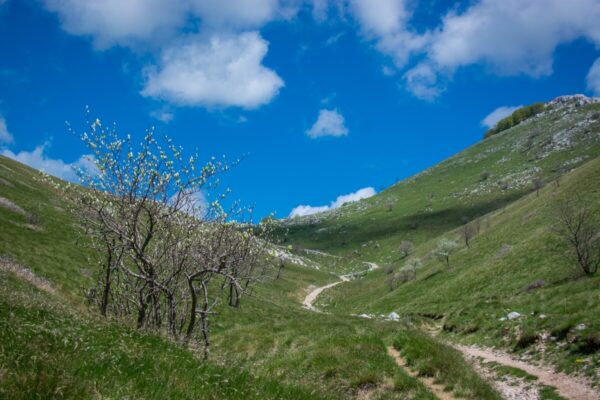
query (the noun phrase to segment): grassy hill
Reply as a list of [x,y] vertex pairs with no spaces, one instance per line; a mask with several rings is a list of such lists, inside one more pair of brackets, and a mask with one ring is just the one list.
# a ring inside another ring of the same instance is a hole
[[[89,251],[82,243],[68,207],[55,191],[38,180],[39,172],[6,158],[0,156],[0,339],[0,398],[31,399],[61,398],[236,399],[344,399],[356,397],[378,399],[431,399],[435,398],[421,382],[398,367],[385,350],[405,327],[397,323],[310,312],[299,307],[307,289],[338,279],[327,271],[287,263],[281,278],[268,281],[254,288],[251,296],[245,298],[240,309],[221,307],[219,317],[213,321],[213,346],[211,359],[204,361],[194,352],[157,334],[144,333],[114,321],[102,319],[85,301],[84,292],[95,278],[95,272],[88,262]],[[460,373],[449,389],[463,393],[465,398],[498,398],[489,385],[479,378],[472,380],[473,373],[467,366],[468,373]]]
[[[458,251],[450,257],[452,268],[448,268],[431,254],[439,238],[427,241],[416,247],[413,257],[420,257],[424,264],[417,272],[417,279],[391,288],[388,281],[391,271],[380,270],[363,278],[332,289],[320,298],[320,305],[338,313],[387,313],[394,311],[416,322],[438,328],[451,339],[502,346],[521,351],[530,350],[537,354],[542,347],[545,355],[568,370],[576,368],[593,376],[600,365],[600,303],[598,299],[600,276],[588,277],[583,275],[564,254],[565,247],[550,230],[556,199],[578,193],[596,207],[600,207],[600,159],[597,158],[570,172],[561,179],[559,186],[552,184],[545,187],[538,196],[532,193],[484,217],[481,232],[473,238],[469,249],[462,242]],[[451,230],[439,236],[461,241],[459,230]],[[500,320],[513,310],[522,316],[512,321]]]
[[461,225],[466,221],[498,209],[533,191],[532,182],[538,178],[547,183],[570,170],[600,155],[600,103],[583,97],[572,96],[560,98],[548,103],[545,111],[485,140],[425,171],[403,181],[368,199],[345,205],[338,209],[314,215],[283,220],[279,232],[279,240],[284,243],[292,243],[305,248],[318,249],[340,255],[352,254],[361,259],[394,264],[399,258],[398,246],[403,239],[419,244]]
[[[560,98],[546,104],[545,111],[484,140],[451,158],[368,199],[325,213],[282,221],[280,239],[286,243],[327,251],[345,257],[377,261],[384,267],[359,279],[335,287],[319,296],[318,306],[333,313],[384,315],[394,311],[404,319],[431,332],[439,333],[447,340],[496,346],[548,360],[568,371],[579,371],[597,380],[600,361],[600,276],[584,277],[564,255],[566,249],[551,231],[552,216],[557,198],[584,197],[591,207],[600,207],[600,102],[577,96]],[[460,246],[451,257],[452,268],[447,268],[432,253],[441,238],[454,239]],[[423,261],[415,279],[390,285],[391,277],[404,267],[412,257]],[[467,248],[461,237],[462,226],[476,220],[480,230]],[[415,243],[413,254],[405,258],[398,247],[403,239]],[[509,312],[517,312],[521,316],[513,320],[505,320]],[[537,180],[543,187],[537,195],[533,183]]]
[[[239,309],[219,307],[219,317],[212,322],[213,344],[211,359],[202,362],[194,349],[101,317],[86,302],[84,294],[96,275],[67,204],[52,188],[38,181],[39,172],[0,156],[0,398],[63,398],[350,399],[435,399],[422,377],[431,377],[456,397],[470,399],[499,399],[499,395],[444,340],[491,345],[546,358],[566,370],[586,373],[596,379],[600,361],[600,325],[599,276],[589,278],[576,275],[549,230],[553,199],[575,193],[584,194],[591,204],[600,205],[600,104],[581,97],[566,97],[547,103],[544,111],[484,140],[461,153],[368,199],[325,213],[280,222],[277,241],[311,263],[287,263],[281,279],[270,279],[256,286]],[[477,218],[481,228],[469,247],[461,246],[451,257],[452,268],[445,267],[431,253],[440,238],[459,239],[460,226]],[[336,275],[366,269],[365,261],[376,261],[383,267],[321,293],[316,306],[327,313],[307,311],[299,306],[310,289],[340,280]],[[390,286],[389,278],[407,263],[398,250],[401,240],[411,240],[415,246],[412,256],[424,260],[415,280]],[[419,374],[412,374],[387,354],[393,343]],[[380,317],[394,311],[402,317],[400,322],[387,321]],[[539,194],[533,193],[533,181],[545,183]],[[521,316],[511,320],[503,320],[513,310]],[[371,319],[352,316],[365,313],[373,315]]]

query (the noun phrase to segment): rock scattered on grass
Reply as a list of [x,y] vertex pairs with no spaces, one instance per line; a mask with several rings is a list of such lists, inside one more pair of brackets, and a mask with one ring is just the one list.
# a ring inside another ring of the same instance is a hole
[[0,197],[0,207],[4,208],[15,213],[23,215],[26,215],[26,211],[22,208],[16,204],[9,200],[3,197]]

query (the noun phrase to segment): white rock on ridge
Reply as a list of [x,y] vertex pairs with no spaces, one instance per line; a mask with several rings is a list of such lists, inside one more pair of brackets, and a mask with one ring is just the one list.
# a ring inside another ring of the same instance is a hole
[[509,320],[513,320],[518,318],[521,317],[521,314],[513,311],[508,314],[507,314],[506,318]]
[[399,321],[400,317],[396,312],[390,312],[392,313],[388,314],[387,319],[393,321]]

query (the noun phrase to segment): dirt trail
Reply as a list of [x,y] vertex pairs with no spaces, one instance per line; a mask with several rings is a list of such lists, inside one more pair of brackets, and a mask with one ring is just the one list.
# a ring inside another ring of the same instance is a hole
[[311,310],[316,311],[316,309],[313,305],[317,298],[323,291],[331,288],[341,283],[345,282],[350,279],[345,276],[340,276],[341,280],[332,283],[321,287],[316,288],[309,293],[305,298],[303,302],[303,306]]
[[597,390],[592,389],[583,381],[575,377],[560,372],[556,372],[547,367],[537,366],[528,363],[514,358],[509,355],[496,350],[486,349],[470,346],[465,346],[457,345],[456,348],[469,357],[481,358],[487,361],[492,361],[507,366],[520,369],[538,378],[538,383],[556,388],[559,394],[566,398],[574,400],[600,400],[600,396]]
[[409,368],[406,362],[402,356],[401,356],[400,352],[391,346],[387,347],[388,355],[394,359],[397,365],[405,371],[409,375],[414,378],[419,380],[437,397],[441,400],[452,400],[457,399],[449,392],[444,391],[443,385],[435,383],[434,379],[430,377],[426,377],[418,376],[418,374]]
[[[339,276],[340,280],[321,287],[317,287],[310,292],[308,294],[303,301],[303,306],[312,311],[318,311],[313,305],[317,298],[323,291],[331,288],[341,283],[346,282],[351,280],[356,273],[350,273],[352,274],[343,275]],[[367,273],[379,268],[378,264],[370,262],[364,262],[368,267]]]

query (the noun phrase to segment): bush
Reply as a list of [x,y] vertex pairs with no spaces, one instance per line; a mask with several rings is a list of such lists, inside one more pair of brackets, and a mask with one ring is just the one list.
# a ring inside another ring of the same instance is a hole
[[484,140],[492,136],[508,129],[519,124],[519,123],[540,113],[544,111],[546,107],[543,103],[535,103],[529,106],[523,107],[515,111],[509,116],[499,121],[494,127],[489,129],[484,135]]

